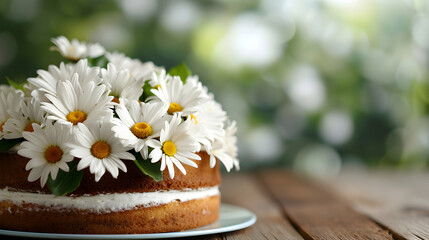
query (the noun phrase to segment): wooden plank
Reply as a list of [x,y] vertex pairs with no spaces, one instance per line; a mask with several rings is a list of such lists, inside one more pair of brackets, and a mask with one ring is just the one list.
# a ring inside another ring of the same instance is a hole
[[223,182],[221,186],[222,202],[228,203],[244,207],[252,211],[257,215],[258,219],[255,225],[246,229],[226,234],[223,235],[224,239],[232,240],[251,239],[294,239],[301,240],[303,239],[296,231],[287,220],[282,213],[280,206],[274,201],[270,197],[257,177],[247,173],[231,173],[223,177]]
[[260,177],[272,195],[283,207],[284,212],[289,218],[305,239],[327,239],[332,240],[339,239],[344,240],[351,239],[355,240],[362,239],[371,239],[375,240],[382,239],[394,239],[387,230],[382,229],[379,225],[354,210],[343,200],[334,195],[317,183],[282,170],[267,170],[260,173]]
[[330,187],[351,203],[356,210],[369,216],[380,224],[391,230],[398,238],[414,240],[429,239],[429,172],[413,172],[373,171],[369,172],[363,171],[350,170],[342,173],[336,178],[328,182]]
[[222,177],[224,178],[221,186],[222,202],[244,207],[252,211],[257,215],[258,219],[255,225],[245,229],[228,233],[190,238],[183,238],[183,240],[198,240],[202,239],[207,240],[242,240],[265,239],[269,240],[274,239],[280,239],[303,240],[303,239],[290,224],[287,219],[283,216],[281,208],[276,202],[272,200],[260,181],[256,176],[248,173],[230,173]]

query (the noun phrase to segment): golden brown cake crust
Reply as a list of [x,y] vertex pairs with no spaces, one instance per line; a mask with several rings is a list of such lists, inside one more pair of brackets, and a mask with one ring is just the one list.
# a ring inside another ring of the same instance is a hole
[[160,206],[145,208],[141,208],[119,212],[105,213],[93,213],[82,211],[60,211],[44,207],[38,211],[34,211],[28,210],[32,207],[38,207],[31,204],[19,206],[13,204],[7,201],[0,202],[0,209],[3,209],[0,215],[0,228],[23,231],[46,232],[77,234],[125,234],[148,233],[178,231],[199,227],[213,222],[217,220],[219,215],[220,196],[213,196],[184,202],[173,202]]
[[[94,175],[89,172],[87,167],[84,171],[84,175],[81,184],[71,195],[80,196],[86,194],[92,195],[109,193],[142,192],[149,192],[161,190],[179,190],[188,188],[195,189],[206,187],[211,187],[220,185],[221,180],[219,170],[219,161],[214,168],[210,168],[209,163],[209,156],[204,152],[197,153],[203,159],[196,161],[198,169],[184,164],[187,174],[183,175],[176,167],[174,179],[169,178],[168,171],[164,171],[162,181],[156,182],[150,177],[143,174],[137,167],[133,161],[124,161],[127,167],[127,173],[120,172],[118,178],[114,179],[110,174],[106,174],[101,178],[99,182],[95,182]],[[21,191],[34,192],[50,193],[46,186],[42,190],[39,181],[33,182],[28,182],[27,179],[29,172],[24,169],[29,159],[20,156],[15,153],[0,153],[0,189],[9,188]]]

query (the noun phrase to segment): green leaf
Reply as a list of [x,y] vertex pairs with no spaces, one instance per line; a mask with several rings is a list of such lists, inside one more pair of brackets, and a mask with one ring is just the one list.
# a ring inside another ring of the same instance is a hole
[[174,67],[169,70],[168,74],[172,76],[180,76],[180,77],[184,84],[185,82],[186,84],[186,80],[188,76],[192,75],[192,73],[190,69],[188,68],[186,64],[182,62],[182,63]]
[[143,87],[143,93],[139,100],[143,102],[149,97],[154,95],[151,91],[152,87],[149,83],[149,81],[146,81]]
[[19,90],[25,91],[24,88],[24,84],[19,84],[11,80],[10,78],[6,77],[7,80],[9,84],[10,85],[16,89]]
[[77,169],[78,161],[72,161],[68,163],[68,164],[70,171],[66,172],[60,169],[57,176],[55,180],[52,180],[51,176],[49,175],[47,183],[48,188],[49,188],[52,193],[58,196],[63,196],[72,192],[77,189],[78,185],[79,186],[83,176],[83,171],[78,171]]
[[0,140],[0,151],[3,152],[10,150],[11,148],[20,143],[24,141],[24,138],[12,139],[4,139],[4,138]]
[[96,58],[88,58],[88,65],[93,66],[97,66],[103,68],[107,68],[107,64],[109,63],[108,59],[104,56],[106,55],[101,55],[103,56],[100,56]]
[[150,160],[144,160],[140,154],[139,152],[133,152],[133,154],[136,158],[135,163],[142,173],[151,177],[157,182],[163,180],[163,173],[160,169],[161,164],[159,160],[157,163],[151,163]]

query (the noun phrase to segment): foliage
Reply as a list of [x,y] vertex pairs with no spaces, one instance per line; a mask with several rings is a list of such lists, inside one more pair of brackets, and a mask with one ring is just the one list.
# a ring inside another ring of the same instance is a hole
[[142,158],[141,154],[138,152],[134,154],[133,154],[136,158],[135,163],[142,173],[149,176],[155,180],[156,181],[162,181],[163,179],[163,173],[160,169],[160,165],[161,163],[159,162],[155,164],[151,163],[150,160],[146,160]]
[[68,172],[63,171],[60,169],[57,176],[55,180],[54,181],[50,175],[49,175],[47,183],[47,185],[50,191],[57,196],[62,196],[70,193],[74,191],[79,186],[83,176],[83,171],[77,171],[78,161],[72,161],[68,163],[70,171]]

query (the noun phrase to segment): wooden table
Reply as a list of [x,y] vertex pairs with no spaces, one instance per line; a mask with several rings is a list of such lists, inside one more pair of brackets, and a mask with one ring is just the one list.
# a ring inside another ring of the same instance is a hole
[[265,170],[257,173],[235,173],[224,175],[221,189],[223,202],[245,207],[253,211],[258,217],[257,223],[249,228],[231,233],[214,235],[189,239],[320,239],[351,239],[355,240],[360,239],[429,239],[429,172],[369,172],[349,171],[329,180],[318,180],[302,177],[283,170]]
[[[389,239],[401,240],[406,239],[418,240],[429,239],[429,172],[355,171],[347,171],[334,178],[327,180],[316,180],[300,176],[284,170],[264,170],[254,173],[237,172],[224,175],[221,189],[223,202],[241,206],[249,209],[257,215],[258,219],[255,225],[243,230],[228,233],[183,239],[230,240],[250,239],[254,240],[265,239],[305,239],[352,240],[366,239],[370,240]],[[9,237],[7,239],[19,239]]]

